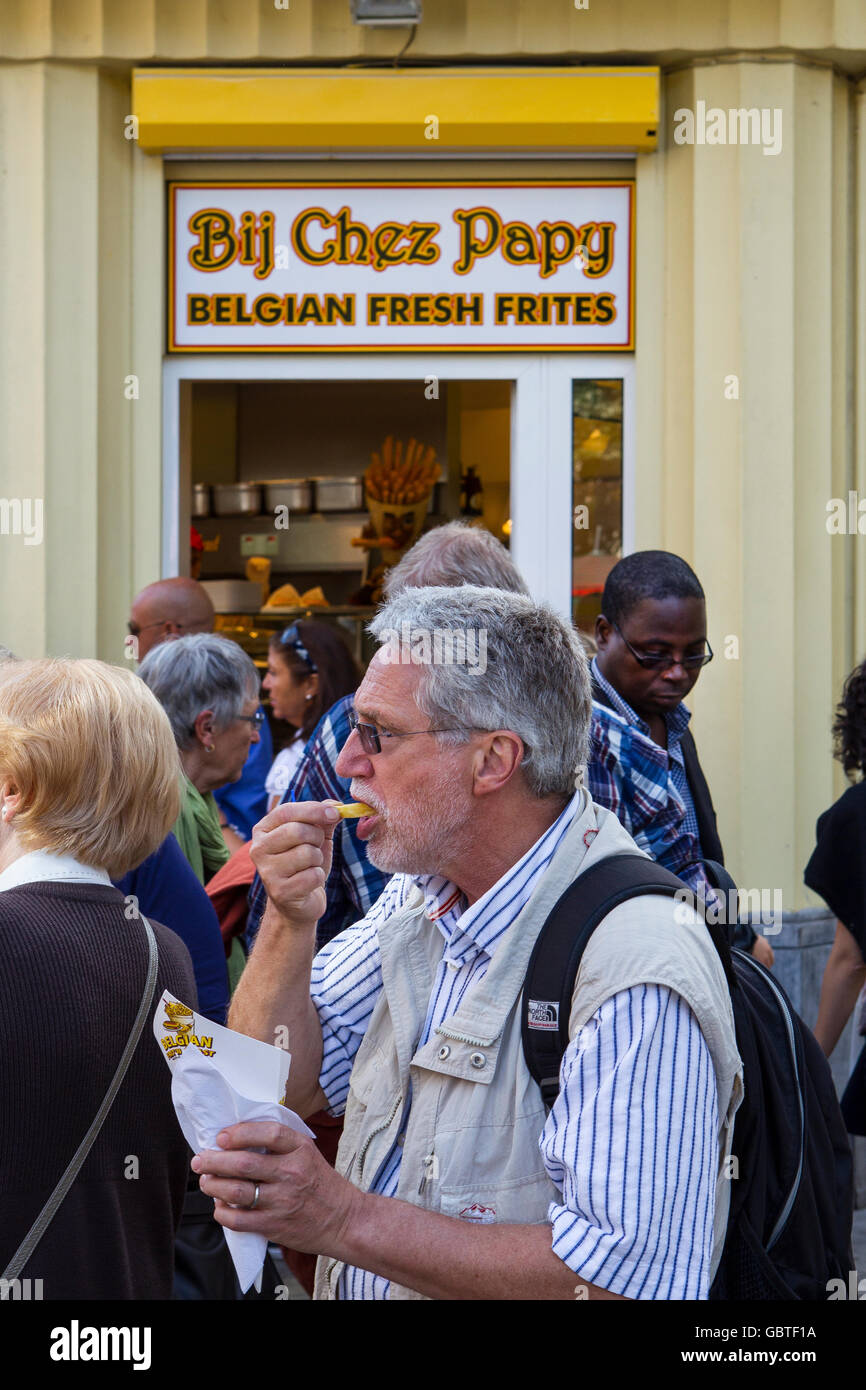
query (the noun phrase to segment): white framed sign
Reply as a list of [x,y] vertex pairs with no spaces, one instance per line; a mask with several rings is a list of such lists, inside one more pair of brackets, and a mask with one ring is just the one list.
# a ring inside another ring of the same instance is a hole
[[511,351],[622,351],[634,348],[634,181],[521,180],[508,182],[239,182],[170,184],[168,346],[170,352]]

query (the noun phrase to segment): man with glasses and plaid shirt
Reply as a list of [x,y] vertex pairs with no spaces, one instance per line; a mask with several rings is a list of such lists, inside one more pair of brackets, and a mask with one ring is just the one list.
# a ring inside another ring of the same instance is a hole
[[[713,891],[705,871],[704,860],[724,861],[711,797],[688,726],[691,716],[683,701],[714,654],[707,639],[705,594],[695,574],[682,558],[668,552],[653,550],[634,553],[620,561],[607,577],[595,633],[598,652],[591,665],[593,696],[590,758],[586,780],[594,802],[611,810],[644,851],[682,879],[698,897],[712,899]],[[742,943],[768,966],[774,955],[768,941],[747,930]]]

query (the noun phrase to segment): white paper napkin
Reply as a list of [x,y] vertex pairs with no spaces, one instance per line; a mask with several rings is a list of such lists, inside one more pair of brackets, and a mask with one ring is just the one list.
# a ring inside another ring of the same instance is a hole
[[[274,1120],[300,1133],[314,1137],[302,1119],[280,1103],[285,1093],[291,1053],[215,1024],[165,992],[154,1015],[153,1030],[172,1073],[172,1098],[183,1134],[192,1150],[217,1149],[216,1137],[222,1129],[241,1121]],[[224,1229],[242,1292],[253,1284],[260,1291],[268,1241],[263,1235]]]

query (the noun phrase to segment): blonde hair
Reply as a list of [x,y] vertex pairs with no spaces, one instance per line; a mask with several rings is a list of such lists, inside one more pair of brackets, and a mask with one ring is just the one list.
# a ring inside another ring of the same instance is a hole
[[21,846],[72,856],[87,865],[105,869],[111,877],[119,878],[154,852],[173,826],[180,810],[178,753],[167,716],[146,685],[132,672],[97,661],[59,658],[9,663],[0,667],[0,781],[12,783],[21,794],[21,805],[12,823]]

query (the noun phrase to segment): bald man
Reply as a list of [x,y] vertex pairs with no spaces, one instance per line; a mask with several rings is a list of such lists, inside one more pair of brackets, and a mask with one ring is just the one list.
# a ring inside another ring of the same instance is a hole
[[[198,581],[187,577],[172,577],[157,581],[145,587],[133,600],[128,630],[136,643],[135,656],[141,662],[151,649],[165,641],[192,634],[212,631],[214,627],[214,608],[206,590]],[[252,827],[267,813],[267,796],[264,783],[273,761],[273,747],[269,724],[264,722],[258,742],[252,744],[240,780],[214,792],[220,811],[220,818],[227,845],[231,851],[252,837]]]
[[133,600],[128,628],[131,636],[137,639],[137,659],[142,660],[152,648],[173,637],[212,631],[214,626],[214,608],[206,590],[196,580],[186,577],[175,577],[159,580],[145,587]]

